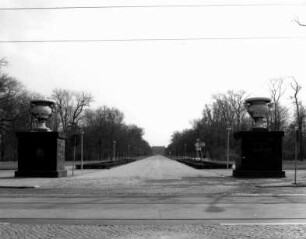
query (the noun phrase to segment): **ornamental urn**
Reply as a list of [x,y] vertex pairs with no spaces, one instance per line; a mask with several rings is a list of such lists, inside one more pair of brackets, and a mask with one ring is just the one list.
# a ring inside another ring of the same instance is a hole
[[34,119],[36,122],[35,129],[34,127],[32,131],[39,132],[46,132],[51,131],[46,125],[47,120],[51,117],[53,112],[54,112],[55,106],[55,101],[54,101],[50,99],[41,98],[39,99],[35,99],[31,101],[30,100],[31,111],[31,115]]
[[262,97],[252,97],[254,98],[249,98],[245,100],[245,107],[250,116],[252,117],[255,122],[255,124],[252,129],[266,129],[267,127],[267,115],[272,105],[271,100],[270,98]]

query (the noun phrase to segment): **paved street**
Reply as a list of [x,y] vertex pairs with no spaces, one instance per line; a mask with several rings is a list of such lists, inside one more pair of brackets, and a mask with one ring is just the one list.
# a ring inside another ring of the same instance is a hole
[[306,171],[298,171],[299,187],[293,187],[293,170],[287,170],[285,179],[236,179],[231,177],[231,170],[197,170],[161,156],[155,156],[109,170],[77,170],[73,178],[69,168],[69,177],[56,179],[40,178],[14,178],[11,170],[1,171],[0,178],[0,238],[154,238],[248,238],[306,238],[306,212],[305,208],[306,198]]

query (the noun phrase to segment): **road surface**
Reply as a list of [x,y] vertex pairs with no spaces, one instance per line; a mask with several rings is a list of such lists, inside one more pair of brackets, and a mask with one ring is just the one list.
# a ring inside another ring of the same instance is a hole
[[[281,179],[236,179],[231,177],[231,170],[197,170],[161,156],[155,156],[108,170],[85,170],[76,172],[77,176],[57,179],[16,179],[9,176],[7,171],[1,180],[0,190],[1,196],[0,201],[0,238],[23,238],[24,232],[30,233],[28,238],[33,238],[31,232],[44,238],[49,238],[44,232],[57,233],[59,238],[81,238],[90,235],[99,238],[149,238],[149,234],[153,233],[151,238],[211,238],[238,238],[248,233],[263,238],[306,238],[306,192],[304,187],[293,188],[290,182],[291,178]],[[38,186],[35,188],[13,188],[21,185],[26,186]],[[72,237],[66,233],[68,229],[76,234]]]

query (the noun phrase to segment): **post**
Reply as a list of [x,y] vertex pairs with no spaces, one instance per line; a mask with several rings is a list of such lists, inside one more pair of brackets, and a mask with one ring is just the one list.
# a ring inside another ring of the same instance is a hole
[[296,186],[297,182],[297,165],[298,149],[298,128],[296,125],[295,130],[295,165],[294,163],[295,167],[294,179],[294,183]]
[[185,142],[184,147],[184,157],[186,160],[187,156],[187,144]]
[[3,149],[2,138],[2,134],[0,134],[0,161],[2,161],[2,153]]
[[113,161],[115,161],[116,157],[116,142],[114,139],[113,144]]
[[83,170],[83,155],[84,157],[83,150],[83,141],[84,131],[82,131],[80,132],[81,136],[81,143],[80,141],[81,147],[81,170]]
[[72,176],[74,176],[75,163],[76,149],[76,135],[74,135],[74,139],[73,152],[73,161],[72,172]]
[[231,128],[229,127],[227,127],[227,162],[226,166],[227,164],[227,170],[229,167],[229,135]]

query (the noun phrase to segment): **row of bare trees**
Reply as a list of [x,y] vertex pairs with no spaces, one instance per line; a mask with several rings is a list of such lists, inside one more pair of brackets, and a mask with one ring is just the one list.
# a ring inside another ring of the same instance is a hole
[[4,59],[0,59],[0,161],[6,158],[10,158],[14,159],[16,157],[15,146],[16,148],[15,131],[21,129],[22,130],[26,129],[30,127],[30,117],[29,117],[27,104],[31,96],[26,90],[25,92],[23,85],[12,77],[9,76],[1,71],[3,67],[7,65],[7,61]]
[[[212,103],[205,105],[200,119],[194,120],[190,129],[186,129],[180,132],[178,131],[173,133],[170,144],[167,149],[169,153],[176,155],[194,155],[195,151],[195,143],[197,138],[206,143],[203,154],[213,159],[226,159],[227,135],[229,131],[231,136],[230,145],[230,156],[232,160],[238,157],[238,142],[233,139],[234,132],[248,130],[252,127],[253,122],[247,113],[244,104],[245,100],[250,96],[244,91],[229,91],[222,94],[216,94],[212,96]],[[273,131],[285,131],[284,146],[284,158],[289,160],[294,158],[294,149],[296,132],[298,136],[299,159],[303,159],[305,155],[305,136],[306,113],[305,108],[300,99],[300,94],[301,86],[294,78],[290,78],[291,83],[290,85],[291,95],[291,108],[282,105],[281,101],[286,89],[284,85],[285,79],[280,78],[270,80],[269,85],[273,107],[269,113],[267,119],[267,125],[269,129]],[[293,113],[293,117],[290,117],[290,109]]]
[[56,113],[50,123],[53,130],[63,132],[63,134],[67,136],[66,153],[67,153],[66,158],[71,160],[72,154],[72,148],[76,142],[74,136],[78,135],[77,139],[81,136],[79,131],[83,131],[84,135],[84,156],[85,160],[102,160],[112,158],[114,151],[113,144],[116,143],[116,156],[127,157],[143,155],[147,155],[151,153],[151,149],[148,143],[143,139],[144,131],[135,125],[126,125],[124,122],[124,114],[118,109],[105,106],[98,107],[97,109],[91,109],[90,105],[93,100],[93,98],[91,94],[83,92],[76,92],[59,89],[54,89],[52,96],[56,103]]
[[97,159],[101,160],[105,158],[110,158],[112,154],[112,148],[115,142],[118,156],[128,157],[151,154],[151,148],[147,142],[143,138],[144,130],[135,125],[128,125],[124,124],[124,114],[116,108],[110,108],[105,105],[94,110],[89,110],[85,112],[84,119],[84,126],[86,143],[85,148],[88,148],[86,156],[89,159]]
[[243,129],[247,129],[251,122],[244,108],[244,101],[247,95],[245,91],[229,91],[225,94],[216,94],[212,96],[213,101],[210,105],[206,104],[203,109],[201,118],[193,121],[191,129],[187,129],[180,132],[175,132],[172,136],[171,143],[168,147],[169,151],[176,155],[180,154],[181,155],[185,154],[190,155],[194,154],[196,138],[206,143],[205,151],[204,154],[208,157],[218,159],[225,155],[225,150],[227,131],[229,127],[234,131],[238,131]]
[[[73,91],[62,89],[54,89],[50,97],[56,102],[55,112],[49,121],[48,126],[54,131],[60,132],[67,138],[66,143],[66,160],[72,160],[72,149],[79,140],[81,131],[84,133],[84,152],[85,160],[102,160],[111,156],[113,147],[113,142],[116,141],[118,154],[125,155],[137,155],[150,154],[151,150],[150,146],[143,138],[144,130],[134,125],[128,125],[124,123],[124,114],[118,109],[105,106],[94,109],[90,108],[93,98],[90,93]],[[17,144],[15,135],[17,131],[30,131],[33,125],[30,114],[30,100],[41,95],[34,93],[30,93],[20,82],[4,73],[2,71],[1,67],[4,67],[7,63],[4,59],[0,59],[0,161],[3,160],[16,160],[16,150]]]

